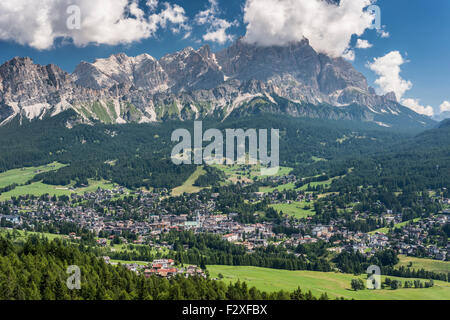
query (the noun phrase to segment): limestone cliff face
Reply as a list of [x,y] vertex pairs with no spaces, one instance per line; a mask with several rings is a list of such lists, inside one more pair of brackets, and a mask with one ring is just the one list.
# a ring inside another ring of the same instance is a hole
[[[149,122],[170,119],[199,119],[207,117],[226,117],[239,109],[248,107],[250,101],[262,97],[272,106],[266,110],[277,113],[281,112],[296,116],[310,116],[311,111],[301,113],[303,108],[280,108],[275,98],[283,98],[295,105],[325,105],[347,110],[345,118],[374,122],[376,118],[394,119],[397,124],[402,117],[414,118],[418,125],[426,126],[432,123],[430,119],[406,110],[395,101],[395,95],[378,96],[367,84],[365,77],[348,62],[340,58],[332,58],[316,52],[306,40],[284,46],[261,47],[247,43],[240,39],[227,48],[214,54],[207,45],[199,49],[187,48],[179,52],[167,55],[158,60],[147,54],[134,57],[118,54],[105,59],[99,59],[92,63],[84,62],[79,64],[73,74],[69,74],[54,65],[42,66],[35,64],[28,58],[15,58],[0,66],[0,124],[7,123],[16,117],[31,120],[55,115],[70,108],[75,110],[85,122],[100,121],[106,123]],[[318,113],[321,117],[333,119],[344,113],[337,110],[326,113]],[[355,106],[360,109],[355,112]],[[388,125],[382,121],[375,121]]]

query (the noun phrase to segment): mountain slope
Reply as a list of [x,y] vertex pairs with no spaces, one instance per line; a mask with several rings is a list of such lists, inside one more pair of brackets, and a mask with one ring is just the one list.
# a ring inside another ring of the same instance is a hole
[[158,60],[146,54],[135,57],[118,54],[105,59],[98,59],[94,63],[82,62],[71,75],[53,65],[45,66],[36,65],[28,58],[16,58],[0,66],[0,126],[17,117],[28,120],[41,119],[46,115],[55,115],[67,109],[74,109],[85,122],[99,121],[105,123],[152,122],[170,119],[179,120],[213,118],[224,119],[257,98],[261,98],[273,106],[265,111],[278,113],[284,108],[279,108],[277,98],[288,100],[282,104],[318,106],[318,110],[306,110],[287,108],[286,114],[302,117],[318,117],[330,119],[352,119],[375,122],[382,126],[406,126],[429,127],[434,125],[434,121],[426,117],[419,115],[397,103],[394,94],[379,96],[369,87],[363,75],[354,69],[352,65],[341,58],[335,59],[317,53],[306,40],[285,46],[261,47],[245,43],[241,38],[231,46],[215,54],[207,45],[197,50],[187,48],[175,54],[169,54]]

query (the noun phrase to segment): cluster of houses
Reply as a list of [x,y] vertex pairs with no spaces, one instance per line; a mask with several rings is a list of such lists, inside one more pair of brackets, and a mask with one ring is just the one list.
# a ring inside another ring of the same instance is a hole
[[0,222],[3,222],[1,221],[14,225],[18,225],[22,223],[22,219],[20,216],[16,215],[1,215],[0,213]]
[[[137,239],[132,242],[136,244],[149,244],[154,238],[174,230],[191,230],[198,233],[209,233],[221,235],[230,242],[243,242],[250,250],[257,246],[267,246],[268,240],[275,237],[270,223],[246,224],[239,223],[233,219],[237,214],[232,213],[228,215],[216,213],[214,195],[212,195],[210,201],[204,202],[194,199],[191,205],[193,211],[189,214],[171,214],[164,209],[158,207],[161,195],[157,193],[139,193],[139,206],[133,208],[133,212],[144,219],[119,219],[124,215],[129,214],[129,209],[105,204],[110,200],[122,194],[122,190],[99,190],[95,192],[87,193],[83,195],[74,195],[72,199],[77,205],[69,202],[65,203],[51,200],[33,199],[22,200],[17,203],[10,201],[10,205],[14,214],[6,217],[7,220],[19,224],[25,221],[30,225],[52,223],[73,223],[96,234],[101,232],[112,235],[108,238],[119,237],[125,244],[128,240],[121,237],[124,233],[137,235]],[[101,246],[108,245],[108,239],[102,238],[96,241]],[[86,201],[90,201],[96,205],[86,206],[81,204]],[[154,210],[160,214],[153,214]]]
[[391,243],[400,253],[412,256],[424,256],[438,260],[447,260],[450,255],[450,242],[448,242],[446,247],[439,247],[434,244],[429,244],[430,239],[429,230],[435,227],[440,227],[449,222],[448,215],[444,214],[428,218],[425,218],[413,223],[407,225],[401,228],[400,232],[394,234]]
[[[195,265],[190,265],[186,267],[179,267],[175,266],[175,261],[172,259],[157,259],[146,265],[134,263],[121,264],[129,270],[143,275],[147,278],[154,276],[165,278],[170,278],[176,276],[183,276],[187,278],[196,276],[205,278],[207,277],[204,271],[199,267]],[[118,263],[111,262],[110,257],[106,256],[102,258],[108,264],[114,265],[118,265]]]
[[159,259],[161,260],[156,260],[151,263],[151,269],[149,267],[143,270],[143,274],[148,278],[154,275],[161,277],[169,278],[178,275],[183,275],[186,277],[198,276],[201,277],[206,278],[206,275],[202,269],[195,265],[190,265],[185,268],[178,268],[174,266],[174,261],[170,259]]
[[311,202],[313,199],[313,193],[306,193],[302,191],[295,191],[296,194],[294,199],[287,199],[286,194],[279,191],[276,188],[274,191],[266,193],[267,192],[255,192],[253,202],[262,200],[266,200],[273,204],[289,204],[295,202]]
[[[420,220],[402,227],[400,232],[393,233],[388,235],[383,232],[364,233],[351,231],[344,227],[337,221],[333,221],[328,225],[315,225],[309,229],[307,224],[300,223],[295,226],[308,234],[301,233],[290,236],[289,239],[283,242],[285,245],[294,246],[301,244],[314,243],[320,240],[327,242],[333,241],[332,247],[328,250],[339,253],[345,250],[359,251],[361,254],[371,255],[378,251],[391,247],[401,254],[425,257],[438,260],[448,260],[450,249],[450,242],[444,247],[429,243],[430,239],[429,230],[435,227],[440,227],[449,222],[448,215],[443,214]],[[395,215],[390,212],[383,216],[387,225],[401,223],[401,215]]]
[[[412,225],[408,225],[393,237],[380,232],[373,234],[349,231],[345,226],[346,221],[342,218],[331,219],[328,225],[313,223],[309,220],[293,222],[286,218],[285,226],[299,230],[298,234],[288,236],[274,233],[271,222],[247,224],[236,221],[237,213],[221,214],[216,208],[218,194],[211,194],[209,199],[201,198],[197,195],[192,195],[185,199],[177,200],[187,208],[189,212],[181,215],[177,211],[177,205],[170,201],[164,202],[168,194],[168,190],[153,192],[138,191],[135,195],[133,206],[122,205],[110,200],[119,198],[127,192],[122,188],[118,187],[112,190],[99,189],[95,192],[71,196],[71,202],[53,201],[49,199],[25,199],[6,202],[12,214],[0,216],[0,220],[15,225],[19,225],[25,222],[29,225],[52,223],[73,223],[96,234],[105,233],[112,239],[118,237],[127,244],[126,233],[135,235],[133,244],[146,244],[162,247],[166,245],[154,240],[173,230],[191,230],[197,233],[208,233],[220,235],[226,241],[243,245],[251,253],[255,248],[268,246],[268,244],[292,246],[320,241],[333,242],[332,250],[339,252],[350,248],[368,254],[393,246],[401,253],[414,255],[419,252],[431,258],[442,260],[449,259],[448,248],[443,248],[425,242],[429,237],[428,230],[436,226],[441,226],[448,222],[446,214],[424,219]],[[290,195],[293,199],[286,199],[286,194],[275,191],[268,193],[252,193],[249,199],[255,200],[268,200],[271,204],[298,201],[309,202],[313,200],[312,194],[299,191]],[[161,267],[156,262],[156,267],[152,266],[146,269],[150,273],[165,276],[179,274],[180,270],[163,263]],[[381,216],[385,225],[397,224],[402,221],[402,215],[387,211]],[[352,220],[365,219],[370,217],[369,213],[356,212],[352,212]],[[295,176],[283,176],[271,178],[285,183],[295,182]],[[107,246],[108,238],[97,239],[98,246]],[[189,267],[181,273],[197,272]],[[440,202],[450,202],[448,198]]]

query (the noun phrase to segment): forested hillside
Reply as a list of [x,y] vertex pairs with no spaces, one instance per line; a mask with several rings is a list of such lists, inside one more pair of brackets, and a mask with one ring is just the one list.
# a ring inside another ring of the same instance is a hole
[[355,169],[343,179],[333,183],[332,190],[344,190],[348,187],[354,188],[358,186],[383,186],[386,190],[410,192],[417,191],[421,191],[425,189],[448,188],[450,179],[450,146],[448,142],[450,139],[450,127],[446,126],[440,128],[431,130],[422,133],[414,137],[398,142],[391,146],[386,146],[384,152],[380,152],[366,157],[357,158],[349,165]]
[[[56,161],[70,165],[57,171],[38,175],[34,180],[42,180],[47,184],[66,185],[72,181],[87,185],[88,178],[107,179],[129,188],[143,187],[171,188],[182,184],[196,168],[192,166],[174,166],[169,159],[173,144],[170,140],[172,132],[180,127],[193,131],[193,122],[170,122],[150,124],[142,124],[110,125],[98,124],[94,126],[84,125],[76,125],[69,129],[67,124],[74,120],[75,116],[71,110],[55,117],[23,124],[13,123],[0,129],[0,171],[27,166],[47,164]],[[304,119],[296,119],[285,116],[278,117],[266,115],[239,119],[231,119],[222,123],[211,121],[204,122],[204,131],[208,128],[279,128],[281,133],[280,159],[283,165],[302,168],[314,164],[313,156],[336,161],[342,158],[380,150],[386,145],[390,145],[404,135],[380,129],[373,125],[364,125],[358,122]],[[312,173],[323,169],[314,167]]]
[[[280,128],[280,160],[282,165],[294,168],[293,173],[302,178],[325,174],[331,177],[346,176],[333,182],[332,191],[338,191],[365,185],[382,185],[390,190],[418,190],[445,187],[450,177],[450,167],[448,142],[450,131],[443,123],[441,128],[420,133],[416,131],[400,131],[379,127],[373,124],[350,121],[338,121],[270,115],[266,114],[252,117],[231,118],[224,122],[207,121],[203,123],[204,131],[208,128],[217,128],[223,130],[227,128],[259,129]],[[47,164],[56,161],[68,165],[56,171],[38,174],[33,180],[53,185],[88,185],[88,179],[105,179],[131,189],[140,187],[171,188],[182,185],[195,170],[193,165],[176,166],[169,160],[173,144],[170,139],[174,129],[183,128],[193,131],[193,122],[168,121],[164,123],[112,125],[98,124],[94,126],[84,125],[67,126],[75,117],[71,110],[55,117],[24,124],[12,123],[0,129],[0,171],[27,166]],[[199,181],[204,187],[205,181]]]
[[[107,265],[102,258],[94,255],[87,249],[80,249],[68,243],[57,240],[50,242],[46,239],[32,236],[23,243],[15,243],[1,236],[0,241],[0,300],[132,300],[180,300],[184,299],[197,300],[259,300],[263,299],[274,300],[315,300],[310,292],[303,293],[300,289],[292,293],[282,292],[268,293],[252,288],[241,282],[227,285],[222,282],[193,277],[189,278],[179,277],[168,279],[155,277],[147,278],[128,270],[124,267]],[[67,276],[66,270],[69,265],[78,265],[81,270],[81,290],[69,290],[66,285]],[[326,299],[326,295],[322,295],[321,299]]]

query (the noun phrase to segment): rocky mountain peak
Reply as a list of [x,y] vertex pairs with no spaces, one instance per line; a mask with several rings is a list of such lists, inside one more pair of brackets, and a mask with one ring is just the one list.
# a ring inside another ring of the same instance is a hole
[[11,99],[17,95],[21,96],[23,101],[26,97],[31,98],[39,96],[42,91],[47,92],[57,90],[70,84],[70,78],[68,74],[55,65],[42,66],[37,64],[34,64],[32,59],[28,58],[22,58],[16,57],[0,66],[0,74],[1,90],[3,93],[1,100]]
[[384,97],[388,100],[392,101],[397,102],[397,98],[395,92],[389,92],[391,93],[387,93]]
[[58,109],[61,110],[68,108],[68,104],[63,103],[61,97],[73,90],[73,84],[69,74],[65,72],[55,65],[42,66],[34,63],[30,58],[14,58],[1,66],[0,67],[0,125],[8,121],[17,115],[31,119],[41,117],[52,110]]
[[172,92],[187,91],[206,89],[210,89],[224,82],[224,76],[214,54],[211,50],[209,46],[204,46],[197,50],[190,48],[185,49],[177,53],[164,56],[160,61],[160,64],[167,74],[169,78],[169,86]]
[[[354,69],[352,65],[341,58],[335,59],[316,52],[310,45],[307,39],[297,42],[293,42],[285,46],[260,46],[246,42],[243,37],[231,46],[217,53],[217,59],[227,77],[242,81],[257,80],[269,83],[276,88],[277,94],[298,101],[305,101],[313,103],[328,103],[333,105],[350,104],[359,101],[348,93],[348,89],[355,89],[359,92],[370,95],[365,77]],[[346,96],[341,95],[347,89]]]
[[68,108],[75,109],[87,122],[91,119],[109,123],[144,122],[163,120],[168,118],[189,119],[211,116],[227,117],[233,112],[256,98],[267,99],[267,103],[274,104],[270,112],[277,110],[277,97],[288,101],[292,108],[285,112],[297,116],[312,114],[296,109],[303,104],[314,105],[325,105],[348,109],[361,108],[354,117],[368,121],[383,122],[383,126],[389,125],[380,120],[398,118],[404,114],[409,119],[416,117],[418,123],[426,124],[428,120],[399,105],[393,92],[381,97],[368,87],[367,80],[347,61],[341,58],[333,58],[315,51],[306,39],[283,46],[260,46],[247,42],[242,37],[229,47],[216,53],[207,45],[197,49],[189,47],[175,53],[166,55],[158,60],[148,54],[130,57],[123,53],[89,62],[81,62],[71,76],[54,65],[42,66],[35,64],[28,58],[15,58],[0,66],[0,125],[18,115],[30,119],[56,114]]
[[128,57],[125,53],[120,53],[105,59],[97,59],[94,63],[82,62],[76,69],[72,75],[72,78],[76,84],[80,86],[97,90],[108,89],[115,85],[122,84],[126,84],[139,88],[153,90],[157,91],[161,89],[165,89],[165,84],[167,77],[156,59],[147,54],[143,54],[136,57]]

